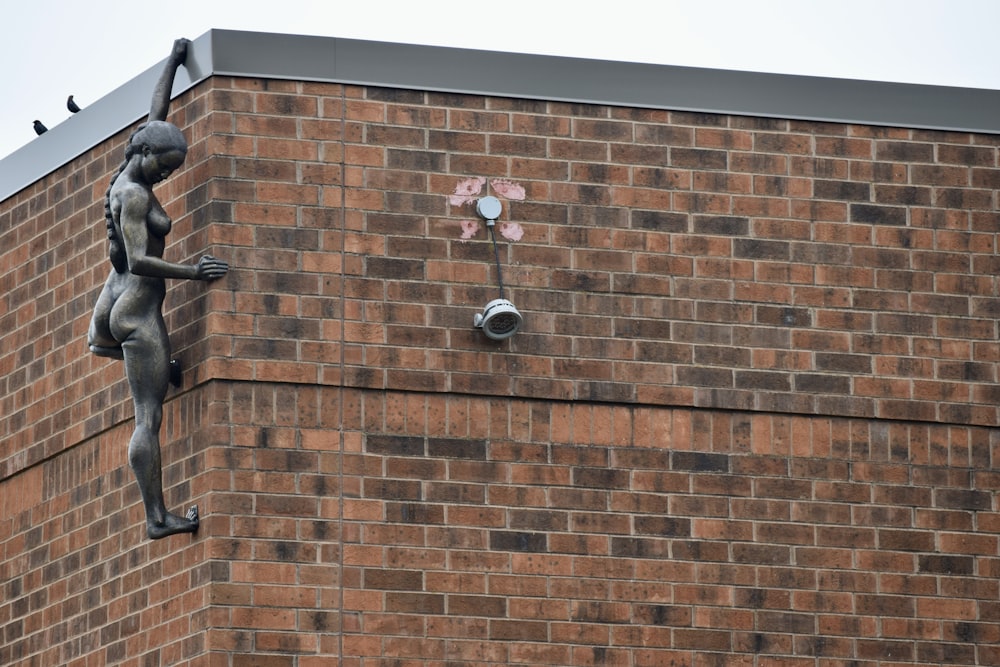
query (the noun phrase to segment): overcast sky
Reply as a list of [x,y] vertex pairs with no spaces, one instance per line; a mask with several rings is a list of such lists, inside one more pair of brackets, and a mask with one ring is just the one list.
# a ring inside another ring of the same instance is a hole
[[51,128],[67,118],[66,97],[71,93],[81,105],[100,98],[166,57],[175,37],[196,38],[212,28],[276,32],[677,65],[969,87],[1000,89],[1000,69],[997,65],[997,32],[1000,28],[1000,0],[714,0],[703,2],[664,0],[613,0],[589,3],[560,0],[515,0],[483,2],[464,0],[177,0],[159,3],[113,0],[43,0],[36,2],[6,1],[0,9],[0,159],[35,138],[31,123],[36,117]]

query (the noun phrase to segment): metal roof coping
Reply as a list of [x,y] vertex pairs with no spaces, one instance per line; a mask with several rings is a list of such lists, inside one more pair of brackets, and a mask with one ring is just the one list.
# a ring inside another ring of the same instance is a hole
[[[212,29],[194,40],[185,66],[178,70],[172,96],[178,95],[213,75],[273,79],[316,81],[528,99],[840,123],[993,134],[1000,134],[1000,91],[991,90],[738,71],[499,52],[323,37]],[[149,98],[162,67],[163,60],[0,161],[0,199],[6,199],[148,114]]]

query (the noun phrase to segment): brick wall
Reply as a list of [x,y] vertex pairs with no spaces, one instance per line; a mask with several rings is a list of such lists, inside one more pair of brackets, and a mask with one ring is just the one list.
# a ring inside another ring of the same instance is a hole
[[[167,255],[180,262],[210,251],[232,263],[230,276],[212,285],[172,283],[165,310],[175,352],[186,368],[183,386],[168,396],[163,442],[168,505],[200,504],[205,519],[199,535],[145,541],[140,500],[124,456],[133,412],[120,364],[88,355],[84,338],[93,302],[106,274],[103,192],[123,153],[124,131],[0,205],[0,493],[1,664],[279,666],[428,664],[676,665],[997,664],[1000,660],[1000,514],[996,505],[998,436],[997,137],[289,82],[214,77],[175,101],[172,115],[192,144],[185,167],[157,190],[175,222]],[[471,202],[489,193],[505,204],[497,229],[507,294],[525,316],[524,330],[506,342],[490,342],[471,320],[497,292],[492,246]]]

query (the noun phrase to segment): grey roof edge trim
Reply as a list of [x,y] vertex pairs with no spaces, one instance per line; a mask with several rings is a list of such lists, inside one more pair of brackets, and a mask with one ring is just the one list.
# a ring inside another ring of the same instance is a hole
[[[186,65],[178,71],[173,92],[175,96],[213,75],[317,81],[530,99],[814,121],[992,134],[1000,134],[1000,91],[979,89],[815,77],[548,56],[310,36],[212,29],[195,40]],[[0,161],[0,199],[6,199],[147,114],[151,95],[162,61]]]

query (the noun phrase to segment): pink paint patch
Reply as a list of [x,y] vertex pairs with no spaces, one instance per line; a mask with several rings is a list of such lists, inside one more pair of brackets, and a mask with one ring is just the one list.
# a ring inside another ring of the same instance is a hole
[[450,197],[451,205],[460,206],[476,200],[487,180],[482,177],[472,177],[460,181],[456,186],[453,193]]
[[526,196],[525,188],[521,185],[505,179],[496,179],[491,181],[491,185],[496,192],[507,199],[516,200],[524,200]]
[[480,227],[479,223],[477,221],[469,220],[462,220],[461,223],[462,232],[461,239],[469,239],[473,238],[478,234]]
[[501,223],[499,227],[501,236],[511,241],[518,241],[523,237],[524,231],[520,224],[514,222],[512,223]]

